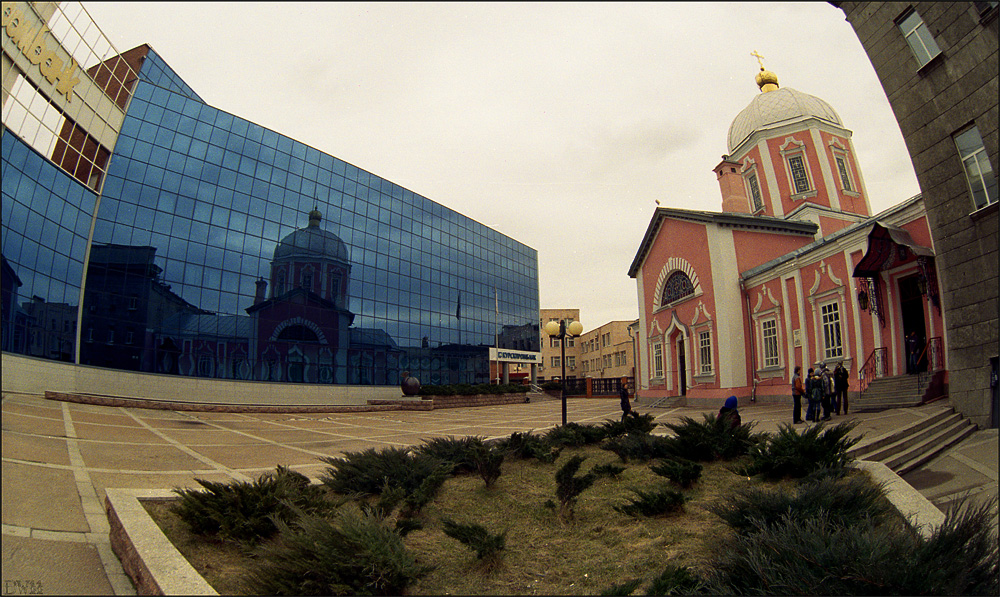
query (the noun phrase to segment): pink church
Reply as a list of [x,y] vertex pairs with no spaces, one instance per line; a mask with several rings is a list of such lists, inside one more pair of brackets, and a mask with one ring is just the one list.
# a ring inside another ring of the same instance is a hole
[[657,207],[628,273],[637,283],[640,328],[637,391],[642,398],[683,397],[683,404],[719,406],[730,395],[762,402],[791,402],[790,384],[796,365],[804,372],[822,362],[832,370],[841,361],[849,372],[852,411],[864,406],[864,393],[875,380],[897,377],[909,394],[917,392],[925,399],[942,394],[948,383],[943,318],[936,281],[934,248],[920,194],[878,214],[872,214],[862,173],[847,129],[834,109],[821,99],[778,84],[776,75],[762,68],[756,79],[761,91],[733,121],[728,132],[728,153],[715,169],[722,195],[721,213]]

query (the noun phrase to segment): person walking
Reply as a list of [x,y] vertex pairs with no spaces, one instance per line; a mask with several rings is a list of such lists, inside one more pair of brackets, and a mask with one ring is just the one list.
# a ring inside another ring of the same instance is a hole
[[841,361],[834,370],[833,374],[834,388],[834,413],[840,416],[842,408],[845,415],[848,413],[848,398],[847,393],[849,385],[849,374]]
[[801,374],[801,366],[795,366],[794,370],[792,386],[793,405],[793,424],[798,424],[803,422],[801,417],[802,413],[802,396],[806,393]]
[[620,405],[623,412],[622,417],[622,422],[624,422],[627,416],[630,415],[638,420],[639,416],[631,407],[628,380],[625,376],[621,380],[619,392],[620,396]]

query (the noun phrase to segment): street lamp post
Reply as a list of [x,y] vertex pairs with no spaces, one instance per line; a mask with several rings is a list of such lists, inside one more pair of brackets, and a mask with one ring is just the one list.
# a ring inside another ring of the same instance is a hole
[[583,332],[583,327],[581,323],[577,321],[573,321],[567,324],[566,320],[562,319],[557,322],[552,320],[545,325],[545,330],[550,336],[559,338],[561,347],[561,363],[562,373],[561,378],[562,424],[564,427],[567,423],[567,405],[566,382],[566,362],[565,352],[566,338],[579,336]]

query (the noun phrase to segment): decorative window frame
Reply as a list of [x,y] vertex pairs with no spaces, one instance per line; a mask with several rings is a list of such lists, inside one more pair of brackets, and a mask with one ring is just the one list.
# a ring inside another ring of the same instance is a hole
[[307,327],[315,333],[318,339],[319,344],[324,345],[328,345],[329,343],[322,329],[316,323],[301,317],[295,317],[280,322],[274,329],[271,336],[268,341],[273,342],[278,341],[278,337],[285,328],[297,325],[301,325]]
[[[789,187],[791,200],[796,201],[816,196],[818,192],[815,182],[812,177],[811,168],[806,149],[806,143],[798,140],[793,137],[786,137],[783,144],[779,147],[779,151],[782,156]],[[808,188],[802,192],[797,189],[792,171],[790,160],[796,157],[801,158]]]
[[[691,331],[690,335],[693,346],[697,350],[691,350],[694,361],[692,368],[692,378],[700,383],[714,383],[717,369],[714,356],[715,343],[714,332],[714,320],[704,304],[700,300],[689,326]],[[709,361],[706,368],[702,352],[702,335],[708,333],[708,341]]]
[[[850,152],[842,145],[838,139],[834,139],[829,144],[830,151],[833,158],[833,168],[840,182],[839,189],[845,195],[852,197],[856,197],[860,196],[860,186],[857,182],[857,178],[852,167],[850,157]],[[842,160],[845,172],[842,172],[838,160]],[[844,176],[846,172],[846,185]]]
[[[852,361],[850,331],[851,327],[845,324],[847,312],[845,308],[847,303],[846,299],[847,287],[834,273],[829,265],[822,261],[814,275],[814,282],[807,295],[811,307],[813,327],[816,349],[816,361],[828,364],[843,360],[847,364]],[[838,306],[841,345],[840,343],[840,356],[828,356],[828,350],[822,319],[822,308],[835,302]],[[829,289],[819,290],[824,283],[824,279],[832,283],[824,285]]]
[[[757,360],[755,366],[760,377],[782,376],[786,365],[786,355],[782,349],[785,332],[783,325],[783,313],[781,305],[769,288],[765,286],[757,291],[757,299],[752,311],[752,316],[757,333],[754,340],[756,348]],[[774,321],[775,327],[775,343],[777,363],[769,365],[765,362],[764,329],[764,323]]]
[[[656,289],[653,295],[655,302],[651,313],[655,314],[702,295],[703,291],[698,277],[692,265],[684,259],[679,257],[670,257],[663,266],[658,277]],[[667,280],[675,271],[679,271],[687,275],[693,286],[693,292],[670,303],[664,305],[660,304]]]
[[[658,321],[654,320],[651,326],[647,337],[649,342],[649,382],[660,385],[664,383],[666,378],[665,368],[666,358],[664,347],[664,336]],[[659,362],[657,363],[657,356],[659,356]]]
[[[740,171],[743,178],[751,215],[765,211],[765,204],[762,187],[760,182],[761,178],[756,163],[753,159],[749,157],[745,159]],[[756,186],[756,194],[753,192]]]

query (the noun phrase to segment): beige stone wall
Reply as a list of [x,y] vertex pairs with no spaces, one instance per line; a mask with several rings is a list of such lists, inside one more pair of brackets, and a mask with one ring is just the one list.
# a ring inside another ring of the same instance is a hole
[[[540,322],[540,344],[543,362],[537,374],[540,380],[548,381],[561,376],[561,367],[552,367],[552,357],[561,357],[561,348],[557,341],[555,346],[551,346],[550,338],[544,330],[545,324],[552,320],[580,321],[580,309],[541,309],[539,318]],[[566,373],[567,378],[583,378],[580,360],[580,338],[575,338],[571,344],[567,341],[566,354],[567,362],[574,362],[570,359],[575,359],[576,365],[574,370],[567,366]]]
[[[583,371],[582,376],[598,378],[609,378],[632,377],[635,354],[631,338],[628,333],[628,327],[633,321],[612,321],[585,333],[579,338],[580,352],[580,367]],[[624,353],[624,363],[619,365],[614,353]],[[604,367],[605,356],[609,357],[611,367]]]
[[368,400],[382,400],[399,399],[402,390],[394,386],[358,386],[301,384],[237,381],[120,371],[71,364],[4,353],[2,357],[2,392],[42,394],[46,391],[90,394],[200,403],[291,405],[366,405]]

